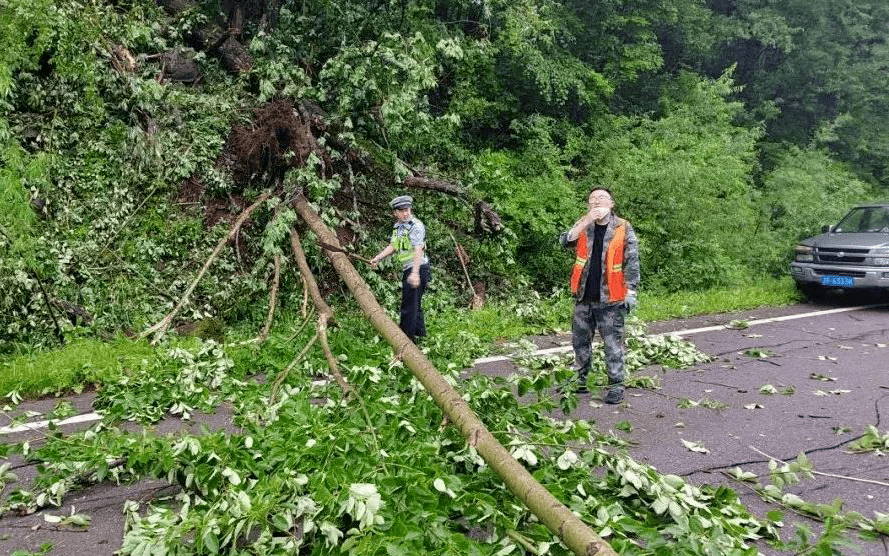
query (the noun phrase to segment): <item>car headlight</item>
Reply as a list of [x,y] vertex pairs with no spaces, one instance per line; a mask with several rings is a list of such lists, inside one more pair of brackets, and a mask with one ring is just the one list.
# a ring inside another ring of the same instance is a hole
[[795,247],[795,260],[801,262],[810,262],[814,261],[814,257],[813,253],[814,249],[810,246],[800,244]]
[[873,264],[876,266],[889,266],[889,248],[879,248],[871,251],[871,255],[873,256]]

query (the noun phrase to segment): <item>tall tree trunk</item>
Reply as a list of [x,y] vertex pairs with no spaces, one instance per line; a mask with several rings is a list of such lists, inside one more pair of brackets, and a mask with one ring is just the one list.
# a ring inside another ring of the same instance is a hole
[[[410,340],[377,302],[372,292],[351,264],[347,255],[337,250],[325,250],[325,254],[346,284],[375,328],[396,350],[414,375],[468,442],[504,482],[511,492],[517,497],[556,535],[577,555],[588,556],[592,555],[617,556],[616,552],[601,538],[533,478],[529,472],[500,444],[457,392],[445,380],[420,350]],[[295,208],[321,242],[338,247],[337,237],[320,219],[303,195],[298,195],[294,201]]]

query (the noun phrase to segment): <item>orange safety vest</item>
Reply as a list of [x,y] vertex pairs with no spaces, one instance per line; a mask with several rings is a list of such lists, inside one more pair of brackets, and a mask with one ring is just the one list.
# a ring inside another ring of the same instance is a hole
[[[609,293],[609,302],[623,301],[628,290],[623,271],[624,250],[625,242],[625,227],[623,219],[618,219],[618,224],[606,252],[606,263],[604,271]],[[576,257],[572,272],[570,283],[572,293],[576,295],[579,290],[579,286],[584,267],[589,257],[589,250],[586,229],[580,235],[577,242]]]

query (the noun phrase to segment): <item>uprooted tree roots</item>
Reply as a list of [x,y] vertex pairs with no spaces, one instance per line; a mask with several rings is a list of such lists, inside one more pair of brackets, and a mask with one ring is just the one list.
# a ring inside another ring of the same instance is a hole
[[330,156],[319,146],[308,121],[304,120],[289,98],[270,102],[256,111],[256,117],[249,127],[238,126],[233,129],[225,144],[222,155],[216,163],[229,170],[235,184],[247,185],[253,183],[281,183],[286,172],[290,169],[304,165],[310,154],[315,153],[327,167],[332,164]]

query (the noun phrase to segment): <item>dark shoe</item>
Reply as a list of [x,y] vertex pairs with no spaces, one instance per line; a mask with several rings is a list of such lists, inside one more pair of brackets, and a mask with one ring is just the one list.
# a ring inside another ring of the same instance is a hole
[[608,390],[604,398],[604,402],[607,404],[618,404],[622,402],[624,397],[624,391],[623,387],[617,386],[618,387],[613,387]]

